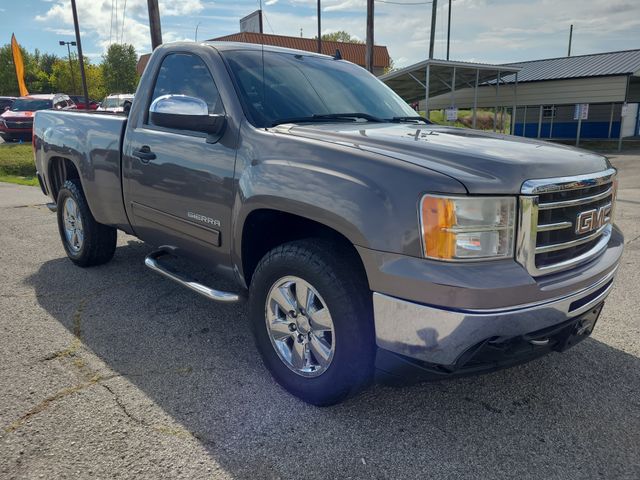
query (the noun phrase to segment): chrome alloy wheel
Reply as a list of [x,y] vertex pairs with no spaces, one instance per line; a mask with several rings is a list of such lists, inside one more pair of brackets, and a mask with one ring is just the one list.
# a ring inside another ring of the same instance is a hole
[[293,371],[301,376],[310,377],[321,375],[330,365],[334,355],[335,347],[334,328],[331,315],[325,302],[313,286],[299,277],[288,276],[275,281],[267,296],[265,308],[266,325],[271,342],[281,360]]
[[63,222],[66,241],[70,249],[75,253],[79,252],[83,246],[84,236],[82,221],[77,203],[73,198],[69,197],[65,199],[63,210]]

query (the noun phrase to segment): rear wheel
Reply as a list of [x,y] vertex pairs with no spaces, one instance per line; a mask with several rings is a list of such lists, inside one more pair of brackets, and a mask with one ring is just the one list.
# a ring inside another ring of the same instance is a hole
[[251,322],[258,348],[267,367],[278,382],[291,393],[307,402],[321,406],[338,403],[367,385],[372,375],[375,348],[372,317],[371,294],[361,268],[347,250],[321,240],[305,240],[285,244],[270,251],[260,262],[253,276],[250,289],[250,310]]
[[115,228],[98,223],[94,218],[88,206],[78,180],[67,180],[59,191],[57,201],[57,215],[59,230],[62,242],[68,257],[76,264],[83,267],[98,265],[108,262],[114,255],[117,239],[117,232]]

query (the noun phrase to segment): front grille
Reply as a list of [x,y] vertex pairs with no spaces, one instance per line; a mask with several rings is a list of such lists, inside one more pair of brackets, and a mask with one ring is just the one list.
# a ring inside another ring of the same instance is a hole
[[7,128],[16,129],[24,129],[31,128],[33,123],[33,121],[32,120],[24,121],[15,121],[5,120],[5,122],[7,126]]
[[611,169],[599,174],[587,175],[570,178],[526,181],[523,187],[523,193],[533,195],[523,195],[520,201],[521,211],[518,254],[518,260],[534,275],[542,275],[570,268],[590,260],[601,252],[606,245],[611,234],[611,216],[615,200],[615,170]]

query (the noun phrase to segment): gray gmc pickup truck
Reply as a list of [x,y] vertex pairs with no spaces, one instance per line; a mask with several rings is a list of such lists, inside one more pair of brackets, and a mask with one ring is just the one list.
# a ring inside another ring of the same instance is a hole
[[[43,192],[53,199],[62,242],[70,260],[82,267],[104,264],[113,257],[119,229],[156,247],[143,261],[153,270],[216,302],[236,302],[248,297],[251,328],[266,367],[286,390],[316,406],[337,403],[375,379],[443,379],[518,364],[552,351],[563,351],[591,333],[613,282],[623,248],[623,235],[612,222],[616,193],[616,171],[602,155],[528,139],[435,125],[426,122],[380,81],[361,68],[336,58],[292,50],[225,43],[176,43],[156,48],[142,77],[129,116],[40,110],[35,117],[33,142],[38,176]],[[230,292],[198,282],[188,268],[170,268],[166,256],[180,256],[233,279],[238,288]]]

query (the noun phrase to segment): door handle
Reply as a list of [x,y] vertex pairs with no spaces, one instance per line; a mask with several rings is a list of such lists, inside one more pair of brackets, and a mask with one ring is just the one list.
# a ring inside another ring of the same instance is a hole
[[156,159],[156,154],[152,152],[149,146],[145,145],[136,150],[133,150],[132,155],[140,159],[143,163],[147,163],[152,160]]

